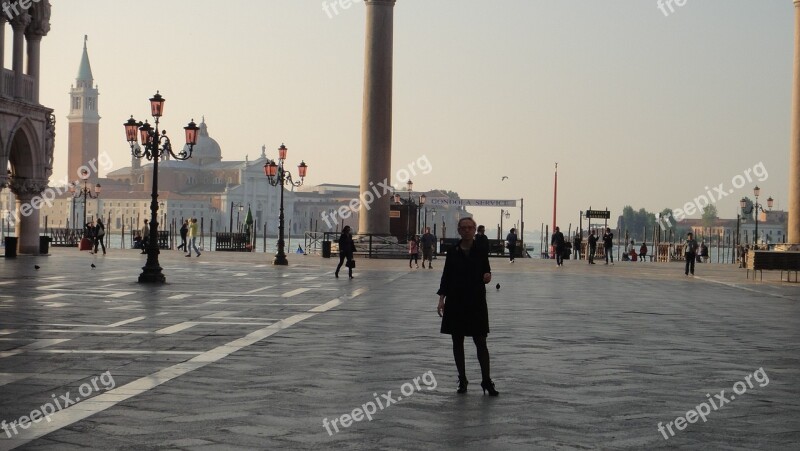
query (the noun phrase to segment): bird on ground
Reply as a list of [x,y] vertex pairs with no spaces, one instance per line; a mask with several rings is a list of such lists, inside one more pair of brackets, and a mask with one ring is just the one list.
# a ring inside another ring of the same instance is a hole
[[91,266],[91,268],[94,268],[92,269],[96,268],[96,265],[92,263]]
[[502,176],[501,181],[503,181],[509,178],[508,176]]
[[40,266],[36,265],[33,267],[37,270],[41,269],[40,268]]
[[500,289],[500,285],[498,282],[496,285],[496,289],[498,290]]

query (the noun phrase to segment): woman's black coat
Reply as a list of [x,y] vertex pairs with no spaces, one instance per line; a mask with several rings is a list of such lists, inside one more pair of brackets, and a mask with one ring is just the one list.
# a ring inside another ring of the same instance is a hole
[[483,280],[483,274],[491,272],[487,253],[474,244],[469,251],[463,251],[460,246],[461,242],[457,245],[448,250],[439,290],[437,294],[446,296],[445,304],[441,328],[441,333],[466,336],[486,336],[489,332],[488,310],[487,306],[485,284]]

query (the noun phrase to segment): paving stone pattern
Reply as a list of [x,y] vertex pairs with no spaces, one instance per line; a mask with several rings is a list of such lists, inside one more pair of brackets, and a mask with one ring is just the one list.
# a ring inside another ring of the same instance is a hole
[[[160,260],[169,283],[160,287],[135,283],[145,258],[136,251],[113,250],[106,256],[94,256],[71,249],[53,249],[51,256],[0,259],[0,417],[10,432],[0,431],[0,450],[111,450],[294,450],[317,449],[409,450],[728,449],[799,449],[800,419],[800,285],[780,282],[778,273],[765,273],[764,283],[752,281],[732,265],[698,264],[696,278],[686,278],[679,263],[620,263],[610,266],[567,261],[562,269],[545,260],[492,260],[494,281],[488,286],[492,372],[500,397],[483,396],[474,345],[466,341],[468,394],[455,395],[456,377],[449,336],[439,334],[440,320],[435,311],[442,259],[435,260],[435,269],[407,269],[405,260],[359,260],[354,279],[332,277],[337,260],[291,254],[289,267],[274,267],[264,254],[205,253],[199,258],[185,258],[181,252],[163,251]],[[712,413],[665,439],[657,425],[675,420],[724,389],[729,398],[735,384],[761,368],[768,378]],[[8,424],[67,394],[81,400],[13,433]],[[345,427],[343,415],[359,416],[353,409],[369,409],[380,402],[382,409]]]

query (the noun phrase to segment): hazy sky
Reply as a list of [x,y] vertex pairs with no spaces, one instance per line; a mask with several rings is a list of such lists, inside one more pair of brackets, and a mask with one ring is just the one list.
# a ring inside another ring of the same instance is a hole
[[[614,219],[626,204],[653,211],[679,207],[723,182],[728,192],[733,178],[762,161],[769,177],[759,183],[763,197],[774,196],[778,209],[786,204],[793,41],[792,0],[691,0],[666,17],[652,0],[506,0],[398,0],[395,11],[393,172],[426,155],[434,170],[413,177],[416,189],[450,189],[467,198],[525,198],[525,221],[529,231],[551,221],[554,162],[559,162],[559,224],[577,223],[580,209],[610,207]],[[282,142],[289,148],[289,165],[305,160],[310,167],[307,183],[358,183],[360,167],[365,7],[359,1],[329,18],[320,0],[137,0],[53,1],[52,29],[43,42],[41,102],[57,110],[56,180],[66,174],[68,92],[75,79],[86,33],[95,82],[100,87],[100,147],[113,157],[116,169],[131,164],[122,124],[131,114],[143,121],[149,112],[148,99],[158,89],[166,99],[163,127],[178,141],[188,120],[205,115],[210,134],[221,144],[225,160],[255,159],[265,143],[270,157]],[[739,197],[752,194],[752,182],[717,203],[722,217],[734,217]],[[472,211],[491,230],[499,220],[499,209],[481,208]],[[510,221],[519,221],[518,209]]]

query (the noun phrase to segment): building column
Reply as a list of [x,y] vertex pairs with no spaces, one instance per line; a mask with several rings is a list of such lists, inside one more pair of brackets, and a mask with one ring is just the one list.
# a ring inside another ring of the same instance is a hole
[[13,33],[13,45],[12,66],[15,76],[14,97],[18,98],[23,97],[23,79],[24,69],[23,65],[24,57],[24,45],[25,41],[24,32],[31,20],[30,15],[26,12],[15,17],[11,22]]
[[362,157],[360,186],[362,197],[359,213],[359,233],[389,235],[389,217],[391,193],[385,193],[379,184],[391,184],[392,105],[393,41],[393,10],[396,0],[365,0],[366,8],[366,35],[362,135]]
[[16,195],[16,232],[18,239],[18,253],[23,254],[27,254],[38,255],[40,250],[39,245],[40,210],[42,206],[42,193],[47,187],[47,183],[45,180],[23,179],[20,181],[12,179],[10,184],[11,190]]
[[795,32],[794,66],[791,129],[791,144],[789,174],[788,205],[788,232],[787,242],[792,243],[800,243],[800,0],[794,0]]
[[7,21],[5,15],[0,15],[0,96],[2,96],[4,92],[4,86],[2,72],[5,67],[5,35],[6,31],[5,28]]
[[39,104],[39,88],[40,66],[40,47],[42,36],[34,34],[26,34],[27,44],[27,54],[28,60],[27,73],[33,80],[33,85],[32,102]]

